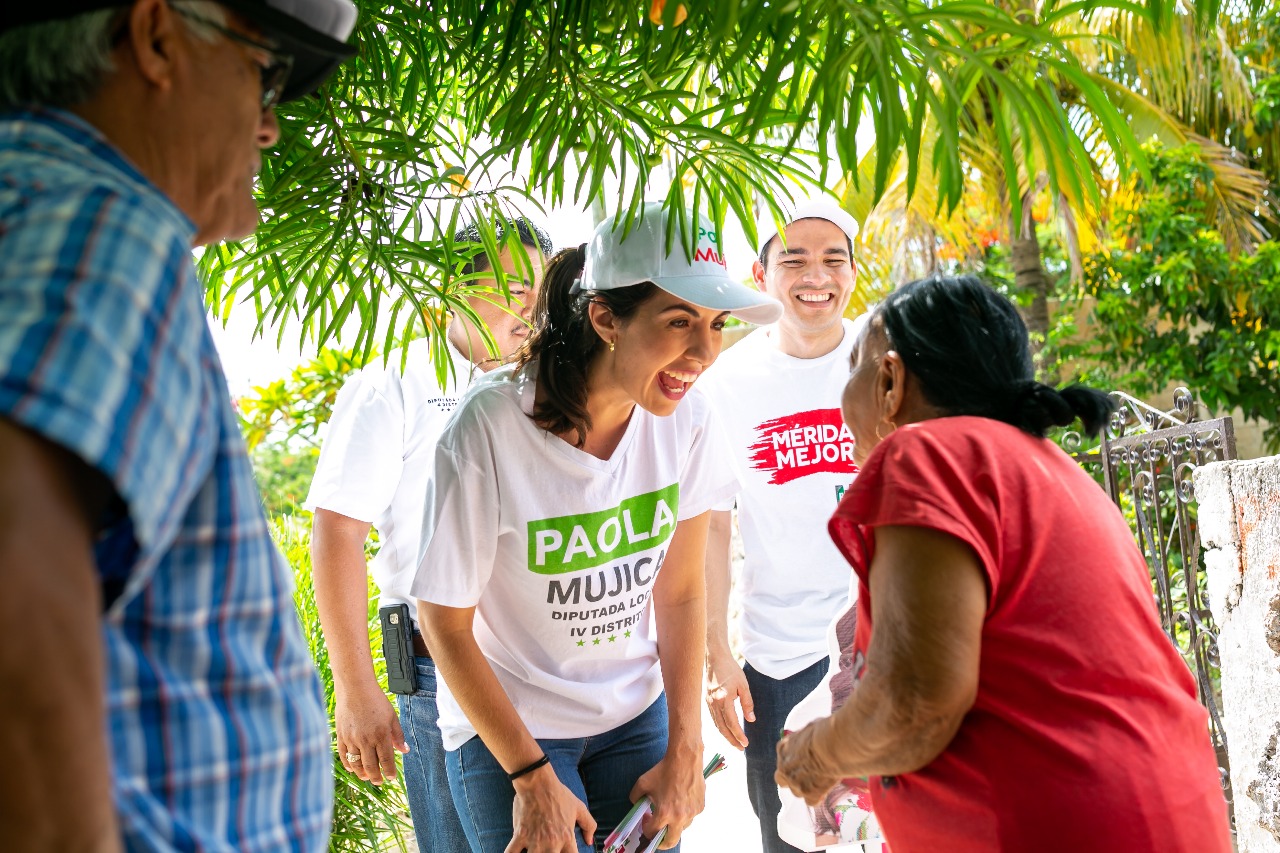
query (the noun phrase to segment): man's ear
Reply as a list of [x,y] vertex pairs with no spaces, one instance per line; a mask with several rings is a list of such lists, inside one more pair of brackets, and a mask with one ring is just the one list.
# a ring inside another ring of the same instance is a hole
[[620,329],[620,321],[607,305],[602,300],[593,299],[588,304],[587,308],[590,321],[600,338],[607,343],[616,342]]
[[141,77],[149,84],[163,91],[170,91],[174,85],[175,63],[185,34],[179,31],[183,25],[178,15],[166,0],[136,0],[128,11],[125,28],[126,37],[121,47],[132,59]]
[[757,257],[752,263],[752,277],[757,290],[764,291],[764,283],[766,271],[764,266]]

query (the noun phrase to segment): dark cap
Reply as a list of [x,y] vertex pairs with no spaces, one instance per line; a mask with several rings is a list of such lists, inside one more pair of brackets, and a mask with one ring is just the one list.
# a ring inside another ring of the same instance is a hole
[[[357,10],[351,0],[215,0],[221,5],[238,13],[278,43],[280,51],[294,57],[293,69],[283,92],[282,100],[291,100],[307,94],[323,83],[340,63],[354,54],[356,50],[345,42],[355,26]],[[7,0],[0,14],[0,34],[18,27],[73,17],[83,13],[111,8],[123,8],[132,4],[117,0]]]

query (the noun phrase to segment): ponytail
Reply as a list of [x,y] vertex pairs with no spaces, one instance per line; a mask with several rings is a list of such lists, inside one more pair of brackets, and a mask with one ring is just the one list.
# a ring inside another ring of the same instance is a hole
[[575,446],[583,447],[592,423],[587,408],[587,385],[589,369],[604,346],[589,317],[587,306],[593,300],[603,302],[618,319],[625,319],[657,291],[656,285],[648,282],[607,291],[580,291],[579,284],[585,262],[586,243],[574,248],[564,249],[554,255],[545,269],[543,282],[534,307],[531,332],[516,357],[517,371],[535,363],[537,396],[531,417],[539,427],[558,435],[576,434]]
[[996,418],[1042,438],[1051,427],[1068,426],[1079,418],[1086,434],[1091,436],[1101,432],[1115,407],[1115,402],[1103,392],[1077,384],[1058,389],[1035,381],[1026,380],[1012,390],[1006,412]]
[[983,416],[1008,423],[1041,438],[1051,427],[1069,425],[1079,418],[1089,436],[1103,429],[1116,404],[1105,393],[1076,384],[1059,390],[1033,380],[1034,370],[1026,327],[1011,302],[973,276],[945,277],[937,276],[909,283],[894,291],[876,310],[872,320],[883,327],[891,348],[899,353],[907,369],[920,381],[925,400],[947,414]]

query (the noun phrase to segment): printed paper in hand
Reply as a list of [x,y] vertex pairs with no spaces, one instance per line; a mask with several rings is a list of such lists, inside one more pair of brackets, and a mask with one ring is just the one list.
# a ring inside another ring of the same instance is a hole
[[[606,839],[603,853],[654,853],[665,838],[667,829],[663,827],[652,840],[643,837],[642,828],[643,818],[652,813],[651,800],[647,796],[640,799]],[[723,769],[725,765],[723,756],[717,752],[703,770],[704,779]]]

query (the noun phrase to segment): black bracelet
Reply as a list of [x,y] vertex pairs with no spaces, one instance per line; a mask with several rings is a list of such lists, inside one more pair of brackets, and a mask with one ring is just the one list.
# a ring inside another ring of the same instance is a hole
[[546,765],[550,762],[550,758],[544,753],[540,758],[523,768],[514,772],[508,774],[509,781],[514,781]]

